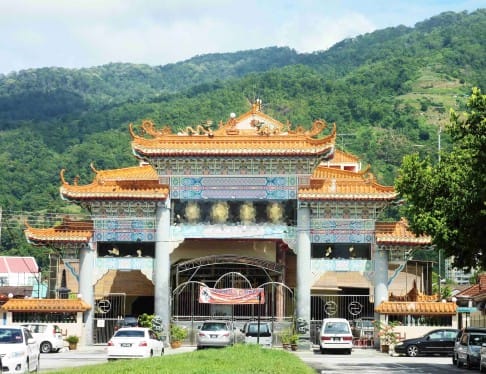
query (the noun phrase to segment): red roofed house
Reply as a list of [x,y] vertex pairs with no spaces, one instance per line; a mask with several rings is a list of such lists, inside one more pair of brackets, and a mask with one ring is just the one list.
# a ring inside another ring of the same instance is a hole
[[39,289],[38,286],[41,281],[41,275],[40,270],[34,257],[20,257],[0,256],[0,303],[7,300],[9,295],[12,297],[31,297],[34,288]]
[[477,327],[486,327],[486,273],[478,275],[478,282],[455,295],[457,301],[459,317],[459,327],[464,327],[468,326]]

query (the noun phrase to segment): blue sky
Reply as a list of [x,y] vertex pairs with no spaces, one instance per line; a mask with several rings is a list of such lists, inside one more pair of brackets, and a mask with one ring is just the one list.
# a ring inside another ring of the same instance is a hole
[[82,68],[101,65],[113,62],[142,63],[152,65],[162,65],[188,59],[197,55],[212,53],[222,53],[276,46],[287,46],[301,52],[311,52],[325,50],[342,39],[401,24],[410,26],[445,11],[471,11],[486,7],[486,0],[262,0],[231,1],[227,0],[5,0],[0,0],[0,75],[31,68],[50,67]]

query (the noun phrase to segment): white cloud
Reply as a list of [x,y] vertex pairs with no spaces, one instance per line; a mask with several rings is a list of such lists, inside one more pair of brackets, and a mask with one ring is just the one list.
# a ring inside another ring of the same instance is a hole
[[241,1],[219,0],[41,0],[1,0],[0,5],[0,22],[1,44],[0,73],[45,66],[86,67],[113,62],[128,62],[161,65],[186,59],[205,53],[221,53],[275,46],[288,46],[300,52],[311,52],[326,49],[342,39],[373,31],[378,28],[405,24],[409,26],[444,11],[479,8],[480,0],[458,0],[451,4],[448,0],[434,0],[425,4],[418,0],[399,0],[392,2],[381,0],[368,1],[354,0],[329,1],[313,0],[251,0]]

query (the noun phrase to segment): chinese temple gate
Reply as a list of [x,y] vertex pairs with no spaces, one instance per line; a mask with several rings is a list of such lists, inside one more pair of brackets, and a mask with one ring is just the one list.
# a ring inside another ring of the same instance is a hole
[[[376,222],[379,213],[398,196],[392,187],[379,185],[367,168],[362,170],[358,158],[335,149],[336,125],[329,129],[324,121],[316,120],[309,130],[281,123],[262,112],[261,104],[258,100],[248,112],[237,117],[233,112],[227,120],[216,125],[208,121],[175,134],[168,126],[158,130],[152,122],[144,121],[140,126],[130,125],[132,153],[139,159],[139,165],[115,170],[98,170],[93,166],[94,178],[89,184],[68,183],[64,169],[61,173],[61,196],[90,210],[90,219],[84,223],[65,219],[61,225],[49,228],[26,227],[26,236],[31,243],[59,248],[61,264],[70,271],[70,289],[96,308],[85,312],[86,342],[90,344],[100,303],[106,307],[108,295],[125,295],[125,314],[155,313],[160,316],[167,329],[173,315],[184,309],[186,314],[195,312],[174,301],[172,292],[186,282],[200,282],[212,287],[226,273],[240,273],[255,288],[267,283],[285,285],[286,289],[274,293],[275,306],[264,312],[276,319],[294,315],[309,325],[311,321],[325,317],[327,295],[362,295],[369,305],[366,314],[373,314],[373,302],[387,300],[389,284],[389,251],[429,245],[429,239],[416,238],[406,228],[395,223],[384,225]],[[353,316],[366,312],[353,305]],[[349,304],[341,307],[336,303],[336,312],[349,309]]]

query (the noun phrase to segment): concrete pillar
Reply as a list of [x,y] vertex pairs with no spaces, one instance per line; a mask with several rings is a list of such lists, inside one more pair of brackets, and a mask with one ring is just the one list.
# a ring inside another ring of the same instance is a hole
[[297,217],[297,287],[296,291],[297,305],[296,316],[298,321],[298,325],[305,327],[305,331],[298,331],[300,338],[299,346],[303,348],[311,348],[309,328],[310,328],[311,308],[311,251],[310,228],[310,208],[306,207],[299,207]]
[[95,274],[96,251],[92,249],[92,242],[91,244],[80,249],[79,286],[79,293],[81,294],[81,298],[91,306],[91,309],[83,313],[83,321],[85,325],[84,334],[84,341],[86,345],[93,345],[93,332],[94,316],[95,302],[93,281]]
[[[375,247],[373,260],[374,262],[374,308],[378,307],[383,301],[388,301],[388,251]],[[377,331],[375,331],[375,347],[379,349],[379,340],[377,334],[376,336]],[[384,321],[383,317],[379,313],[375,313],[375,320],[379,320]]]
[[154,270],[154,274],[153,279],[155,280],[154,297],[154,308],[155,314],[159,316],[162,320],[164,330],[167,334],[169,332],[170,320],[171,291],[170,284],[170,254],[172,249],[170,239],[170,201],[168,198],[165,203],[158,203],[156,215],[156,236]]
[[375,307],[379,306],[382,301],[388,301],[388,251],[380,249],[376,249],[374,252],[374,301]]

